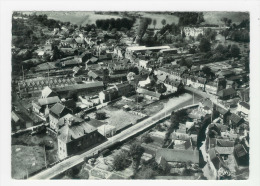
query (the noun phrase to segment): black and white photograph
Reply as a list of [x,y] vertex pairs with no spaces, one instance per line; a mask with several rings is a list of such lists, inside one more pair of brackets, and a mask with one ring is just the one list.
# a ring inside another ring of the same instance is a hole
[[24,10],[13,10],[9,21],[11,25],[11,45],[9,49],[12,61],[4,61],[12,70],[8,72],[12,79],[6,83],[10,88],[10,118],[3,124],[7,128],[4,133],[10,135],[10,162],[11,180],[84,180],[87,185],[89,180],[242,180],[248,180],[252,172],[251,147],[258,144],[251,144],[251,130],[255,130],[251,123],[252,115],[250,105],[254,100],[251,93],[251,52],[251,15],[251,11],[175,11],[173,6],[171,11],[105,10],[80,11],[70,10],[36,10],[28,8]]

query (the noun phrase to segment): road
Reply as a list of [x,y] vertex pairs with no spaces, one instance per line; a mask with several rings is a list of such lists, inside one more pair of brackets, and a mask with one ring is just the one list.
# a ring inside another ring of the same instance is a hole
[[220,101],[217,97],[216,95],[213,95],[202,91],[191,87],[185,86],[185,90],[187,90],[196,94],[204,98],[209,98],[214,104],[219,106],[225,109],[230,109],[228,108],[220,102]]
[[169,100],[168,104],[166,103],[165,107],[161,111],[154,115],[149,118],[146,119],[127,129],[120,133],[112,137],[107,141],[101,144],[90,150],[79,155],[76,155],[65,160],[57,164],[52,167],[45,170],[29,178],[30,179],[51,179],[58,175],[75,166],[78,164],[82,163],[84,161],[84,157],[92,155],[98,151],[104,150],[105,149],[111,145],[117,143],[117,142],[121,142],[146,129],[155,124],[160,120],[170,115],[173,110],[179,109],[180,104],[183,108],[183,103],[185,103],[189,104],[192,97],[186,95],[186,96],[175,98],[174,97],[175,101],[174,105],[173,103],[174,100]]

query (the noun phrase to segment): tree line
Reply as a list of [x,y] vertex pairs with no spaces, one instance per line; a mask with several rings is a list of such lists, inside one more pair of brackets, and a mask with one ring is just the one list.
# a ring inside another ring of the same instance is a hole
[[116,30],[121,30],[123,28],[128,30],[132,28],[133,24],[135,23],[135,19],[134,18],[132,19],[125,18],[119,19],[121,18],[116,19],[113,18],[109,19],[102,19],[96,20],[96,24],[97,28],[99,28],[105,30],[110,30],[114,28],[118,29]]

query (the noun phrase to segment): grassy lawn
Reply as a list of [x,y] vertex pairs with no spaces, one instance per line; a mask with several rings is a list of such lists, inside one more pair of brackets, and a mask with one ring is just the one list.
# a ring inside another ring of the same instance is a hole
[[151,116],[151,115],[155,114],[164,108],[164,102],[162,101],[158,102],[157,102],[147,106],[145,108],[142,112],[147,115]]
[[[23,172],[26,171],[26,166],[31,167],[24,162],[30,163],[34,162],[30,160],[35,160],[37,163],[37,165],[33,166],[30,169],[29,173],[37,171],[41,167],[43,167],[39,165],[44,165],[44,150],[43,146],[38,145],[43,141],[48,141],[53,144],[53,148],[50,149],[46,148],[46,158],[47,164],[50,164],[57,161],[58,160],[57,153],[57,141],[53,138],[44,133],[42,134],[38,134],[33,136],[27,133],[28,134],[24,134],[17,137],[12,137],[12,177],[15,178],[19,178],[19,176],[27,175]],[[17,148],[21,148],[21,150],[16,150]]]
[[21,179],[27,175],[28,170],[28,174],[32,173],[44,167],[45,166],[44,155],[44,151],[43,147],[37,146],[29,146],[15,145],[13,146],[12,147],[12,159],[11,164],[12,170],[11,172],[12,178],[17,179]]

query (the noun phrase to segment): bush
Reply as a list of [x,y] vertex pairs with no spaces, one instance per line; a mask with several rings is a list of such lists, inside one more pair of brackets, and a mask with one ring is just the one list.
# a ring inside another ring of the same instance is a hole
[[106,119],[106,113],[104,112],[96,112],[96,119],[98,120],[102,120]]
[[72,179],[78,179],[78,174],[80,173],[81,167],[77,166],[75,167],[74,167],[66,171],[65,174],[66,176]]
[[113,166],[116,171],[120,171],[125,169],[126,168],[130,165],[130,161],[126,158],[128,158],[127,153],[123,152],[120,153],[114,157]]
[[150,135],[151,134],[147,134],[142,137],[142,141],[147,144],[148,143],[152,143],[153,141],[153,140]]
[[40,142],[39,145],[41,146],[45,146],[46,150],[49,150],[54,148],[54,147],[53,143],[50,143],[50,141],[44,140]]

